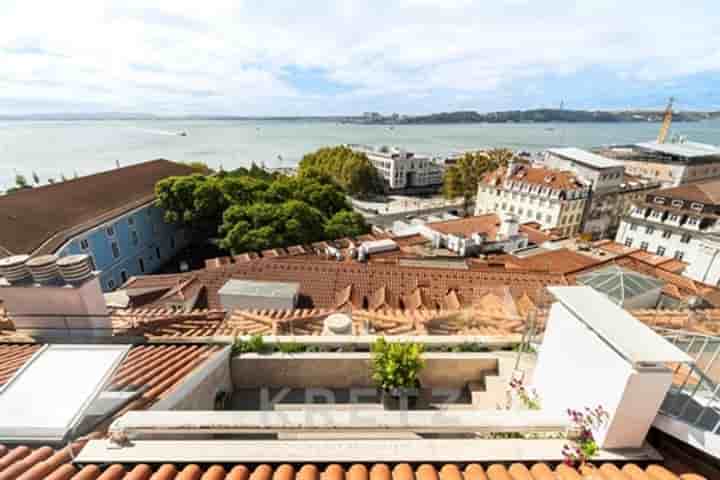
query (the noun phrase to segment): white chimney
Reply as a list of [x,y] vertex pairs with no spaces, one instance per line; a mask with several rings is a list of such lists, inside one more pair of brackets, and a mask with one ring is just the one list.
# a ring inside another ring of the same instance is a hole
[[518,235],[519,231],[519,221],[515,216],[506,214],[501,217],[501,221],[500,230],[498,236],[502,238],[509,238]]
[[91,272],[88,255],[76,255],[59,259],[51,254],[33,258],[26,256],[17,256],[0,260],[0,273],[5,277],[0,279],[0,297],[3,301],[8,316],[18,331],[35,336],[99,336],[112,335],[112,325],[99,280],[99,272]]

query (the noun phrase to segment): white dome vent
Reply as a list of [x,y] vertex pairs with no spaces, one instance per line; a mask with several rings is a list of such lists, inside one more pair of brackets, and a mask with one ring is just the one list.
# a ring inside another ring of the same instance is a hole
[[16,284],[31,281],[32,277],[27,264],[30,255],[16,255],[1,259],[0,260],[0,277],[5,277],[9,284]]
[[64,280],[68,283],[79,283],[92,276],[92,267],[89,254],[78,254],[76,255],[71,255],[61,258],[57,261],[57,265]]
[[55,255],[42,255],[29,259],[26,264],[30,271],[35,282],[42,285],[56,285],[62,283],[60,272],[57,263],[58,257]]

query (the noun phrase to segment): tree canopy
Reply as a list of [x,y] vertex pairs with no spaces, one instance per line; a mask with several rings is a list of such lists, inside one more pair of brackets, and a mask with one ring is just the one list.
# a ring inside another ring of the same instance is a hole
[[245,170],[248,174],[238,171],[209,176],[200,174],[163,179],[155,186],[159,206],[164,209],[166,221],[190,225],[210,236],[220,235],[222,247],[235,253],[310,243],[324,239],[361,235],[369,230],[361,215],[353,213],[342,190],[328,174],[314,171],[295,177],[275,175],[268,179],[263,175],[250,175],[251,170]]
[[382,180],[377,170],[372,164],[364,153],[356,152],[347,147],[338,146],[336,147],[326,147],[304,156],[299,165],[298,173],[299,177],[310,176],[316,176],[320,172],[329,176],[350,195],[364,197],[377,193],[382,193],[384,188]]
[[492,150],[466,153],[456,164],[447,169],[444,176],[443,193],[446,198],[452,199],[462,197],[465,214],[468,214],[468,209],[477,193],[478,185],[483,175],[507,164],[514,156],[513,151],[506,149],[494,149]]

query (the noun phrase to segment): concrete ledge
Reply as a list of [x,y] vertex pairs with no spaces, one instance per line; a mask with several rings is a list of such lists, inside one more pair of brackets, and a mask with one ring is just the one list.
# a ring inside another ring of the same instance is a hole
[[[244,354],[231,359],[232,380],[236,388],[244,387],[335,388],[368,387],[373,385],[371,377],[371,354],[367,352],[350,352],[346,353],[252,354]],[[492,353],[450,353],[431,352],[423,354],[426,365],[419,378],[424,388],[464,388],[468,383],[498,373],[498,357]]]
[[[109,448],[108,440],[91,440],[74,460],[75,464],[191,463],[224,464],[247,463],[296,463],[396,463],[400,462],[419,463],[524,462],[559,462],[563,459],[561,453],[565,440],[529,440],[415,439],[389,439],[385,440],[295,440],[288,441],[270,440],[235,441],[231,440],[170,441],[138,441],[127,447],[119,449]],[[608,462],[636,462],[659,461],[662,457],[652,447],[646,446],[640,450],[602,451],[592,461]]]
[[567,416],[540,411],[480,411],[474,410],[394,411],[359,409],[327,409],[321,410],[310,409],[303,410],[246,412],[230,411],[204,411],[190,412],[168,411],[132,411],[113,422],[110,428],[111,433],[121,432],[125,435],[164,434],[183,435],[279,433],[330,432],[380,432],[461,433],[530,432],[565,432],[570,425]]
[[[271,345],[282,343],[298,343],[306,345],[330,348],[354,347],[366,351],[378,338],[383,337],[396,342],[411,342],[423,344],[427,346],[458,346],[472,343],[486,346],[490,349],[500,349],[513,347],[522,341],[522,335],[514,334],[499,336],[464,335],[398,335],[394,336],[384,335],[349,335],[329,336],[307,335],[274,335],[262,336],[265,343]],[[232,344],[237,338],[246,340],[250,338],[249,335],[235,337],[231,336],[174,337],[150,337],[148,341],[152,343],[223,343]]]

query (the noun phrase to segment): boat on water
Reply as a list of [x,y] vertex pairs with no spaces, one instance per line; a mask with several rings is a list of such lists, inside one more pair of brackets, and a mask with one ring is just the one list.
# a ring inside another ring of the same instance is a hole
[[183,131],[179,132],[178,131],[177,135],[180,136],[184,137],[187,136],[187,132]]

